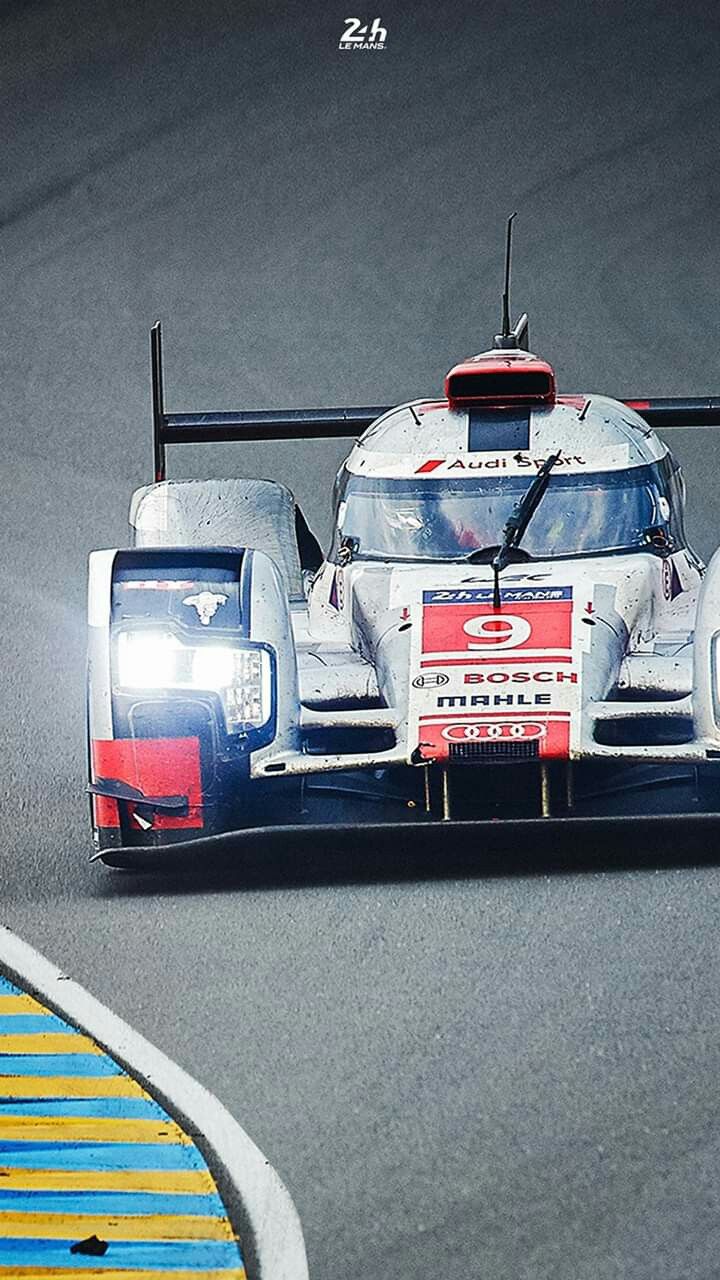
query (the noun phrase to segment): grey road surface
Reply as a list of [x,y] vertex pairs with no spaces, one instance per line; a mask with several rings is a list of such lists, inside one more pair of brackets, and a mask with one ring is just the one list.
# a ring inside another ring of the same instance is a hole
[[[498,324],[503,218],[518,208],[514,304],[530,311],[533,347],[555,362],[563,389],[628,394],[718,394],[719,15],[711,0],[602,0],[382,7],[386,50],[340,54],[346,7],[296,4],[7,0],[0,6],[2,554],[0,558],[0,866],[3,918],[219,1094],[285,1177],[303,1218],[314,1279],[479,1280],[710,1280],[720,1269],[720,962],[717,926],[720,878],[713,851],[679,847],[677,862],[654,862],[652,850],[611,849],[561,869],[523,849],[505,874],[484,874],[481,849],[454,869],[415,863],[411,847],[379,867],[359,841],[333,856],[299,863],[291,853],[267,867],[155,881],[90,869],[83,784],[84,573],[88,549],[125,543],[128,494],[150,476],[146,329],[158,315],[165,321],[168,405],[180,409],[379,403],[436,392],[450,363],[485,346]],[[170,474],[273,474],[293,486],[314,528],[328,535],[330,487],[342,445],[175,451]],[[716,543],[720,447],[710,436],[678,438],[693,498],[690,527],[705,555]]]

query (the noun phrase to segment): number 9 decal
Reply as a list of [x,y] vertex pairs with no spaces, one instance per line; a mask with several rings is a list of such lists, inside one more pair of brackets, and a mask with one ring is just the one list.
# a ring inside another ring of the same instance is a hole
[[490,652],[512,648],[524,644],[531,635],[531,624],[525,617],[504,613],[482,615],[470,619],[463,624],[463,630],[469,636],[475,637],[468,644],[469,650],[482,650]]

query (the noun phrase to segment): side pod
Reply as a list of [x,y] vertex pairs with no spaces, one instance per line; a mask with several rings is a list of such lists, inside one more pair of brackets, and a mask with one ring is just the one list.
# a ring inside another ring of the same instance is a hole
[[715,552],[708,565],[699,591],[693,646],[694,673],[693,678],[693,704],[696,735],[706,741],[709,753],[720,753],[720,552]]

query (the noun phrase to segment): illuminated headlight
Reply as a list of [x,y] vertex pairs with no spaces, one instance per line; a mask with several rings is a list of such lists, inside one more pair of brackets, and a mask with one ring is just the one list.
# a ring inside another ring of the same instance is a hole
[[119,633],[117,650],[117,671],[119,687],[128,690],[190,689],[217,692],[222,701],[228,733],[244,726],[260,727],[269,720],[272,710],[272,684],[270,655],[266,649],[210,642],[195,646],[185,645],[170,632],[141,629]]
[[236,675],[236,660],[241,655],[230,646],[208,645],[195,649],[192,660],[192,683],[196,688],[219,690],[232,685]]
[[263,649],[236,649],[232,651],[234,659],[233,681],[223,688],[223,699],[228,727],[247,724],[259,727],[269,719],[271,712],[271,677],[269,653]]
[[148,632],[127,632],[120,635],[118,645],[118,667],[119,683],[124,687],[135,689],[158,689],[174,683],[177,675],[177,661],[181,652],[179,644],[170,633]]

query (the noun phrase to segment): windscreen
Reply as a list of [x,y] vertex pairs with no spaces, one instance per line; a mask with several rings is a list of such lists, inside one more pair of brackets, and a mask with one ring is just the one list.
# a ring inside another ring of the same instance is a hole
[[[462,479],[400,479],[347,475],[338,509],[338,538],[352,539],[356,558],[407,560],[455,560],[500,543],[507,520],[532,480],[526,476]],[[538,559],[637,549],[648,545],[648,530],[668,527],[670,508],[660,467],[650,465],[616,472],[551,475],[549,485],[526,530],[521,546],[531,556]]]

